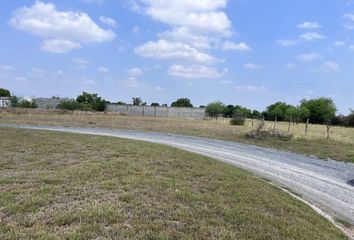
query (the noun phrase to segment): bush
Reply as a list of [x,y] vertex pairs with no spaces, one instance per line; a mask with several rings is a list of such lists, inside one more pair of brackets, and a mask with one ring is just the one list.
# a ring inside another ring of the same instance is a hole
[[269,129],[271,130],[255,130],[250,132],[246,134],[246,137],[253,139],[260,140],[273,140],[290,141],[293,137],[293,135],[291,134],[286,133],[282,131],[274,129]]
[[83,108],[82,104],[79,103],[73,100],[69,101],[65,101],[61,102],[58,106],[59,109],[72,110],[70,111],[79,110],[83,110]]
[[10,99],[11,107],[24,108],[37,108],[37,105],[35,101],[34,100],[30,101],[20,97],[14,96],[13,95]]
[[232,118],[230,121],[230,125],[232,125],[243,126],[245,123],[245,119],[243,118]]
[[243,126],[245,123],[245,118],[241,115],[236,113],[236,115],[235,113],[230,121],[230,124],[233,125]]

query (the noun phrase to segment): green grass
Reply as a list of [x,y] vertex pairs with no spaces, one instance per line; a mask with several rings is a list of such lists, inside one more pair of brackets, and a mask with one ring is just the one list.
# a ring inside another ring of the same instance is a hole
[[0,239],[97,239],[189,239],[346,239],[344,235],[324,218],[318,215],[309,207],[275,187],[246,172],[229,165],[201,156],[165,146],[135,141],[114,138],[50,132],[0,128],[0,217]]
[[[331,140],[326,140],[326,127],[322,125],[310,125],[308,134],[304,135],[304,124],[291,125],[291,132],[294,136],[294,139],[290,141],[270,140],[264,141],[249,139],[245,138],[246,133],[256,128],[259,122],[255,121],[252,127],[252,120],[247,120],[245,126],[231,126],[228,121],[221,120],[195,120],[187,119],[139,117],[112,115],[97,113],[78,112],[72,113],[66,113],[54,111],[33,109],[28,110],[18,109],[0,109],[0,123],[32,124],[35,125],[54,125],[78,127],[94,127],[120,129],[148,131],[165,132],[197,136],[243,143],[289,151],[307,155],[314,155],[322,159],[326,159],[330,158],[335,160],[354,163],[354,128],[331,127]],[[276,128],[287,132],[288,127],[288,123],[279,122]],[[274,123],[270,122],[266,122],[266,129],[273,127]]]

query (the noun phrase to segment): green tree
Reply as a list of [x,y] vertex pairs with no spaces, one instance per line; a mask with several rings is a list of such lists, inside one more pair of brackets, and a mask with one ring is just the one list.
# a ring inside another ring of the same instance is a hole
[[107,102],[96,94],[97,93],[90,93],[84,92],[76,98],[76,101],[81,104],[83,104],[83,109],[85,110],[89,110],[91,109],[97,111],[105,111],[107,104]]
[[24,108],[37,108],[37,104],[36,104],[35,100],[30,101],[25,99],[21,97],[13,96],[12,97],[11,95],[10,100],[11,107]]
[[248,109],[248,108],[237,105],[236,105],[234,109],[233,115],[237,114],[238,115],[243,117],[244,118],[251,118],[252,116],[252,110]]
[[206,112],[210,117],[217,118],[224,112],[225,105],[221,102],[220,101],[216,101],[211,103],[206,106]]
[[159,107],[161,105],[158,103],[151,103],[151,106]]
[[0,88],[0,97],[11,97],[11,94],[9,90],[2,88]]
[[300,108],[301,107],[308,108],[310,121],[313,123],[324,124],[330,124],[333,119],[334,119],[337,109],[333,100],[330,98],[321,97],[321,98],[314,99],[308,100],[303,100],[302,99]]
[[191,99],[185,98],[179,98],[179,99],[172,103],[171,106],[172,107],[181,107],[192,108],[193,106],[190,100]]
[[138,106],[142,105],[142,99],[139,97],[134,97],[133,100],[133,104],[134,106]]
[[252,116],[256,118],[261,118],[262,117],[262,113],[256,110],[253,110],[252,112]]
[[235,108],[233,105],[227,105],[226,107],[225,105],[223,112],[223,116],[227,118],[232,118],[233,114],[234,114]]
[[267,120],[272,120],[277,119],[277,120],[281,121],[285,120],[286,114],[287,109],[292,106],[282,102],[277,102],[267,107],[267,109],[263,114]]

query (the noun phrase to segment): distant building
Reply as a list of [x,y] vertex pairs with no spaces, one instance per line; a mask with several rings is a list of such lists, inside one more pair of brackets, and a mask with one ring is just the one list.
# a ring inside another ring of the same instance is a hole
[[10,98],[6,97],[0,97],[0,108],[7,108],[11,106]]

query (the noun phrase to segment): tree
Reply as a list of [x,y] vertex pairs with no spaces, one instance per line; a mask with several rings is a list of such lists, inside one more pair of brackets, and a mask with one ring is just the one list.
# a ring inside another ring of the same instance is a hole
[[322,124],[326,124],[331,123],[335,116],[337,109],[332,99],[330,98],[321,97],[321,98],[314,99],[308,100],[302,100],[301,103],[301,107],[307,108],[309,112],[309,117],[311,122],[313,123]]
[[119,101],[115,104],[120,105],[126,105],[126,103],[122,101]]
[[227,105],[226,107],[225,105],[223,112],[223,116],[227,118],[232,118],[233,114],[234,114],[235,108],[233,105]]
[[286,110],[292,106],[282,102],[277,102],[267,107],[267,110],[262,114],[265,116],[266,120],[273,120],[277,119],[277,120],[281,121],[285,120],[286,112]]
[[262,117],[262,113],[256,110],[253,110],[252,112],[252,116],[255,118],[261,118]]
[[84,110],[89,110],[91,109],[97,111],[105,111],[107,104],[107,102],[96,94],[97,93],[90,93],[84,92],[76,98],[76,101],[81,104],[82,104]]
[[10,101],[11,107],[26,108],[37,108],[37,105],[35,101],[33,100],[28,100],[24,98],[15,96],[11,96]]
[[11,97],[11,94],[9,90],[2,88],[0,88],[0,97]]
[[335,117],[335,116],[337,109],[333,100],[330,98],[320,97],[322,98],[313,99],[306,101],[308,100],[302,100],[301,102],[301,106],[306,107],[309,111],[309,119],[314,123],[326,124],[327,130],[327,138],[329,138],[330,130],[332,121]]
[[179,98],[179,99],[172,103],[171,106],[172,107],[182,107],[191,108],[194,106],[191,103],[190,99],[186,98]]
[[354,127],[354,109],[353,111],[352,109],[351,114],[350,113],[347,117],[348,126]]
[[158,107],[161,105],[158,103],[151,103],[151,106]]
[[142,105],[142,99],[139,97],[134,97],[133,100],[133,104],[134,106],[138,106]]
[[233,112],[233,115],[237,114],[243,117],[244,118],[251,118],[252,116],[252,111],[249,109],[248,108],[237,105],[236,105]]
[[220,101],[216,101],[211,103],[206,106],[206,112],[210,117],[217,118],[224,112],[225,105],[221,102]]

